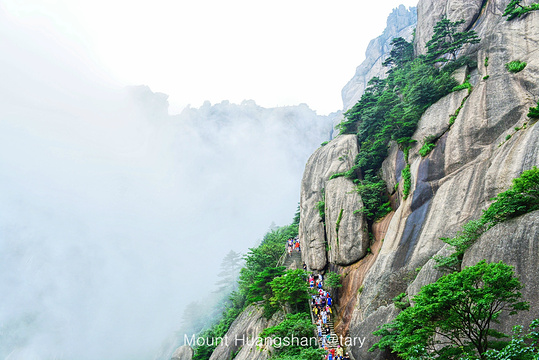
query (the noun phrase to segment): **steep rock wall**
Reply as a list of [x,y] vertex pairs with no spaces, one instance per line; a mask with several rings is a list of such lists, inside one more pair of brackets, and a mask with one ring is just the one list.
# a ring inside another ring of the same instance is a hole
[[[345,172],[352,168],[358,152],[357,138],[353,135],[344,135],[336,138],[326,145],[319,148],[308,160],[302,182],[300,198],[300,215],[299,232],[303,259],[311,270],[324,270],[327,264],[328,255],[326,249],[331,248],[329,258],[340,264],[352,263],[358,261],[365,253],[366,248],[364,243],[368,237],[364,236],[364,221],[361,216],[353,212],[363,206],[358,194],[354,190],[352,181],[344,178],[329,179],[333,174]],[[325,203],[326,223],[329,234],[326,234],[326,227],[321,219],[318,204],[326,199]],[[336,223],[341,213],[341,218],[339,230],[339,240],[337,241]]]
[[[341,327],[353,337],[368,337],[365,346],[351,348],[354,358],[371,359],[384,357],[380,352],[371,353],[366,350],[377,340],[371,333],[379,325],[392,319],[396,314],[391,299],[402,292],[417,293],[420,287],[437,279],[444,274],[434,269],[432,255],[449,251],[439,238],[453,236],[467,221],[478,218],[497,193],[504,191],[521,172],[539,164],[539,127],[525,116],[539,98],[539,59],[536,55],[539,48],[539,12],[530,13],[524,18],[508,22],[501,16],[508,1],[496,0],[481,1],[433,0],[421,0],[418,5],[418,22],[415,47],[419,53],[425,53],[425,45],[432,34],[432,26],[445,15],[453,20],[464,19],[466,27],[475,29],[483,41],[462,51],[477,59],[478,67],[458,73],[462,80],[467,71],[474,90],[469,94],[465,91],[452,93],[433,105],[423,116],[413,137],[419,142],[409,151],[409,161],[412,177],[412,189],[407,199],[403,198],[401,172],[406,163],[402,152],[393,144],[383,167],[383,176],[391,193],[399,182],[399,190],[392,198],[396,211],[389,221],[380,249],[372,263],[360,272],[355,269],[368,258],[347,267],[340,267],[334,261],[336,257],[327,252],[324,246],[310,247],[304,259],[311,268],[322,270],[322,264],[329,262],[329,268],[357,278],[344,279],[348,282],[345,292],[340,294],[346,301],[341,304],[341,317],[350,325]],[[508,255],[499,251],[487,257],[490,242],[503,240],[485,235],[470,253],[468,263],[493,256],[512,261]],[[521,258],[520,268],[536,269],[535,249],[539,246],[536,237],[516,249],[533,255]],[[309,248],[310,241],[304,235],[309,233],[310,214],[308,206],[304,207],[302,198],[301,216],[304,226],[300,234],[301,241]],[[425,159],[418,154],[424,138],[430,135],[439,138],[433,151]],[[513,60],[527,61],[528,65],[521,73],[513,74],[506,70],[504,64]],[[359,285],[363,289],[357,296],[352,316],[350,312],[351,290],[357,291]],[[529,227],[535,218],[525,217],[519,221],[519,229]],[[526,279],[529,289],[537,289],[538,280],[529,275]],[[308,164],[306,170],[310,177],[316,177],[313,164]],[[449,118],[459,109],[454,125],[450,126]],[[336,197],[347,192],[344,186],[341,192],[332,190]],[[533,291],[525,294],[529,299],[537,297]],[[513,320],[507,326],[513,326],[517,320],[530,320],[526,318]],[[484,59],[489,57],[489,66],[485,68]],[[335,204],[343,199],[330,199]],[[507,230],[518,233],[518,229]]]

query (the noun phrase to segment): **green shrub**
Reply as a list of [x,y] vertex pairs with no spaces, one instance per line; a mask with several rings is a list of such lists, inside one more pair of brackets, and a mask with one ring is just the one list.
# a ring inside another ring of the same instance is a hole
[[334,272],[328,272],[325,277],[325,285],[333,289],[342,287],[342,275],[340,275]]
[[494,198],[494,202],[490,205],[488,209],[483,212],[482,219],[490,228],[496,224],[527,213],[532,211],[539,210],[539,170],[536,166],[531,169],[523,172],[520,177],[513,179],[513,185],[506,191],[499,194]]
[[[315,328],[311,321],[310,314],[302,312],[295,314],[287,314],[284,321],[275,326],[264,329],[259,336],[264,339],[268,338],[279,339],[291,339],[295,338],[300,339],[304,338],[309,339],[313,337]],[[276,342],[273,347],[277,356],[271,358],[282,359],[296,359],[319,360],[323,351],[312,346],[303,346],[292,340],[288,347],[284,342],[279,342],[281,346]],[[314,340],[307,342],[310,344],[318,344]]]
[[441,238],[441,240],[453,247],[454,251],[450,256],[433,256],[436,263],[435,268],[442,268],[453,271],[458,271],[465,251],[474,243],[485,230],[486,228],[483,220],[474,220],[468,222],[463,226],[462,230],[457,233],[457,235],[452,238]]
[[539,10],[539,3],[534,3],[528,6],[524,6],[520,4],[522,0],[511,0],[504,11],[503,16],[508,16],[507,21],[520,17],[531,11]]
[[353,212],[365,215],[366,219],[371,223],[383,217],[392,211],[391,205],[387,195],[387,189],[385,181],[378,176],[373,176],[368,172],[361,183],[357,186],[356,190],[361,197],[364,206],[360,209]]
[[456,236],[452,238],[442,238],[441,240],[453,247],[454,252],[448,256],[435,256],[436,267],[441,267],[453,271],[457,271],[460,266],[464,252],[476,241],[483,232],[499,223],[510,219],[539,209],[539,168],[533,167],[532,169],[525,171],[517,178],[513,179],[513,185],[507,190],[499,194],[493,199],[494,201],[483,213],[480,219],[470,221],[463,226],[462,230],[458,232]]
[[525,68],[527,64],[526,62],[522,62],[518,60],[515,60],[505,64],[506,69],[510,72],[513,73],[517,73],[521,71]]
[[534,319],[529,326],[529,331],[527,334],[523,334],[523,328],[521,325],[513,327],[513,333],[511,341],[506,346],[501,349],[491,349],[485,353],[485,360],[537,360],[539,352],[539,319]]
[[432,135],[430,135],[424,138],[424,145],[422,146],[418,152],[422,157],[426,156],[435,148],[436,136]]
[[321,143],[321,146],[324,146],[328,144],[329,142],[330,141],[325,141]]
[[452,92],[459,91],[464,89],[468,89],[469,92],[472,88],[472,86],[467,80],[465,83],[455,86],[452,90]]
[[487,57],[489,56],[485,57],[484,64],[485,67],[488,67],[489,63],[489,58]]
[[513,136],[510,134],[508,134],[505,138],[506,142],[507,141]]
[[392,299],[393,302],[396,308],[403,310],[410,306],[410,303],[406,293],[401,293],[396,297]]
[[401,172],[403,180],[403,199],[407,199],[411,189],[411,177],[410,166],[408,163],[405,168]]
[[488,75],[487,75],[483,77],[483,80],[488,80],[490,76]]
[[368,351],[381,350],[390,350],[404,360],[432,359],[484,359],[484,352],[492,348],[493,341],[507,336],[491,328],[505,311],[509,315],[529,309],[529,304],[521,300],[523,286],[516,276],[512,267],[501,262],[489,264],[484,260],[477,264],[466,268],[461,271],[443,276],[434,283],[423,286],[412,300],[414,305],[406,308],[390,323],[381,326],[374,334],[383,337]]
[[537,102],[538,106],[536,107],[530,107],[529,112],[527,115],[529,117],[533,119],[539,119],[539,101]]
[[344,210],[344,209],[341,208],[337,219],[335,228],[337,236],[337,243],[338,241],[338,234],[340,226],[340,222],[341,222]]

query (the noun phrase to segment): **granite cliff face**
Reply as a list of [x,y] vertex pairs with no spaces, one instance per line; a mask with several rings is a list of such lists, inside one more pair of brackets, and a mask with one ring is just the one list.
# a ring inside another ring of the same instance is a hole
[[[429,108],[423,116],[413,137],[418,142],[410,151],[408,160],[412,176],[412,189],[407,199],[403,200],[401,172],[405,165],[403,152],[393,143],[383,166],[383,177],[391,194],[394,211],[373,228],[374,239],[370,241],[363,231],[364,219],[359,215],[348,221],[357,223],[347,232],[346,249],[358,250],[370,245],[373,254],[347,250],[342,253],[352,254],[345,262],[334,250],[334,230],[335,214],[353,214],[362,204],[356,193],[352,202],[353,184],[344,178],[340,184],[328,178],[336,172],[337,163],[348,171],[351,164],[337,160],[339,153],[332,150],[346,142],[345,152],[358,153],[358,144],[348,137],[339,137],[315,152],[307,164],[302,184],[300,238],[306,250],[303,257],[311,270],[329,269],[345,274],[345,286],[341,292],[340,315],[342,320],[338,327],[352,337],[367,337],[365,346],[351,348],[354,358],[370,359],[384,358],[385,354],[366,351],[378,339],[371,334],[377,327],[393,319],[398,312],[390,300],[400,293],[416,294],[421,286],[437,280],[443,274],[433,268],[432,256],[450,251],[439,238],[453,236],[467,221],[478,218],[494,196],[510,187],[512,179],[519,176],[521,172],[539,164],[539,128],[526,116],[530,106],[535,106],[539,96],[539,60],[536,55],[539,48],[539,12],[530,13],[520,19],[509,21],[502,17],[507,1],[420,0],[418,6],[418,22],[414,46],[418,54],[425,53],[425,44],[431,38],[433,25],[445,15],[452,20],[465,19],[465,27],[476,31],[481,39],[480,44],[467,47],[462,51],[478,61],[475,69],[462,68],[453,75],[461,82],[469,75],[473,89],[470,94],[465,90],[451,93]],[[527,300],[534,300],[538,295],[539,280],[531,274],[537,274],[539,240],[537,236],[537,213],[532,213],[491,229],[465,254],[464,266],[471,265],[481,260],[500,261],[513,265],[526,286],[524,293]],[[538,310],[534,304],[530,311],[511,318],[502,325],[506,330],[517,323],[527,325],[531,319],[537,317]],[[425,137],[430,135],[439,138],[433,151],[426,158],[417,154]],[[363,89],[357,85],[354,96],[349,83],[342,93],[345,107],[351,106]],[[321,201],[320,188],[325,188],[326,228],[320,222],[316,202]],[[527,61],[527,67],[517,74],[509,73],[503,65],[513,60]],[[362,75],[367,82],[369,76],[384,75],[374,66]],[[458,114],[453,125],[449,125],[450,116]],[[487,68],[484,60],[489,57]],[[395,184],[400,184],[396,193]]]

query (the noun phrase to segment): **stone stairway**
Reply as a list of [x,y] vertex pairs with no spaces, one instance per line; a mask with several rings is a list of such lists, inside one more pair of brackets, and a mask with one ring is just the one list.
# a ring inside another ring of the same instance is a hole
[[285,266],[287,270],[288,269],[301,269],[303,264],[302,262],[301,253],[294,250],[291,255],[288,255],[288,253],[285,253],[284,257],[282,257],[282,264],[278,264],[281,266]]
[[[301,269],[303,264],[301,256],[301,252],[294,251],[289,255],[286,251],[280,259],[278,263],[279,266],[283,266],[287,269]],[[331,314],[331,320],[327,322],[330,329],[330,340],[326,343],[327,349],[337,348],[338,345],[340,345],[338,336],[334,330],[334,320],[333,318],[334,314]],[[316,324],[314,316],[310,302],[309,303],[309,307],[313,324],[317,325]],[[318,339],[319,348],[323,348],[321,339]],[[317,339],[318,338],[316,330],[315,330]]]

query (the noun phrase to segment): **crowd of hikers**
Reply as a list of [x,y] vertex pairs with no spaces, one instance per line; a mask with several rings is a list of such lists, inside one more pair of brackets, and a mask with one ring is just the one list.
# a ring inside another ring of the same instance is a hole
[[[331,337],[331,330],[329,326],[333,312],[332,308],[333,302],[330,292],[323,289],[323,274],[311,274],[308,278],[308,283],[311,289],[316,290],[318,294],[312,295],[312,301],[311,305],[316,324],[319,343],[326,350],[326,354],[323,358],[327,360],[350,360],[348,353],[344,353],[343,348],[339,345],[335,348],[329,348],[329,345]],[[301,252],[299,237],[287,239],[287,252],[289,256],[294,252],[292,251]],[[307,272],[307,267],[305,263],[303,263],[303,269]]]
[[301,251],[299,238],[297,235],[295,238],[292,238],[288,239],[287,244],[287,251],[290,256],[295,249],[296,252],[300,252]]
[[[329,323],[333,314],[332,305],[333,307],[333,300],[329,291],[323,290],[323,275],[321,274],[316,275],[312,274],[308,278],[308,282],[311,289],[315,290],[319,293],[312,295],[311,306],[317,329],[318,338],[321,345],[327,352],[323,359],[332,360],[350,360],[348,353],[344,354],[343,349],[339,344],[336,348],[329,348],[329,344],[331,340],[331,331]],[[304,271],[307,268],[305,262],[303,265]]]

